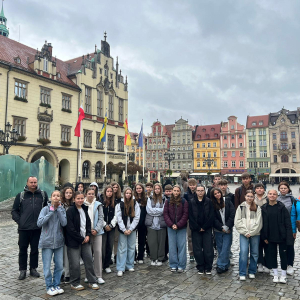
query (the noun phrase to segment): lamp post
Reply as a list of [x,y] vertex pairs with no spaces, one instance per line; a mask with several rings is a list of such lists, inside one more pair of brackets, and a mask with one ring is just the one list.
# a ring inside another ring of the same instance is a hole
[[[175,159],[175,153],[171,152],[170,151],[169,149],[168,151],[164,153],[164,159],[168,161],[169,169],[170,170],[171,170],[170,166],[170,162]],[[169,173],[169,180],[170,178],[170,171]]]
[[5,125],[5,129],[4,131],[0,129],[0,144],[4,146],[6,154],[9,154],[8,150],[12,145],[16,145],[16,141],[17,142],[20,135],[16,129],[14,128],[11,130],[12,125],[8,122]]
[[209,173],[211,174],[210,170],[211,168],[212,163],[216,160],[214,159],[213,159],[209,157],[204,160],[204,161],[207,165],[209,169]]

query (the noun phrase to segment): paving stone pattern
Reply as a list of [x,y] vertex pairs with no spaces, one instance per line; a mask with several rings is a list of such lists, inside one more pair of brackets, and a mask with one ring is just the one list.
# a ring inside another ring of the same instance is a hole
[[[121,277],[117,277],[115,265],[112,266],[112,273],[102,275],[106,283],[97,291],[92,291],[83,281],[82,283],[87,289],[77,292],[70,289],[70,285],[61,285],[65,293],[54,297],[58,299],[128,299],[132,300],[139,299],[188,299],[195,300],[200,299],[205,300],[222,299],[231,300],[246,299],[251,300],[264,299],[277,300],[300,299],[300,289],[299,236],[296,241],[295,248],[296,255],[295,262],[295,276],[289,276],[287,285],[273,283],[270,274],[257,274],[256,279],[248,279],[241,283],[238,278],[239,235],[235,231],[232,249],[233,255],[233,264],[229,271],[224,274],[218,275],[215,270],[215,260],[212,276],[198,275],[194,263],[188,263],[186,272],[182,274],[171,273],[166,262],[160,267],[150,266],[149,258],[145,259],[145,264],[135,266],[135,272],[127,272]],[[44,278],[34,278],[29,276],[23,281],[16,280],[19,274],[18,265],[17,227],[7,213],[6,217],[1,215],[0,224],[0,299],[10,300],[14,299],[33,300],[52,298],[46,294]],[[42,261],[40,257],[38,272],[42,273]],[[84,279],[84,270],[82,266],[82,279]],[[298,195],[295,188],[294,196]]]

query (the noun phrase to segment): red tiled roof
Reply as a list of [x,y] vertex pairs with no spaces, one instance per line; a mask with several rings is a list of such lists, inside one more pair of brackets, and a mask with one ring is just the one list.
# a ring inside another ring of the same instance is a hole
[[206,140],[219,139],[220,137],[221,125],[219,124],[213,124],[215,125],[196,126],[196,127],[194,135],[194,140],[197,141]]
[[[268,127],[269,117],[269,115],[263,115],[259,116],[247,116],[247,120],[246,127],[247,129],[254,128],[259,128]],[[260,122],[262,122],[262,125],[259,125]],[[255,125],[252,123],[256,123]]]
[[[30,72],[37,75],[35,71],[31,69],[27,62],[31,63],[34,61],[37,50],[1,35],[0,36],[0,62],[2,62],[10,65],[13,67],[25,70],[25,71]],[[64,83],[74,87],[80,88],[68,77],[68,64],[62,60],[56,59],[56,70],[61,74],[61,78],[57,79],[55,81]],[[18,56],[21,60],[21,62],[19,65],[15,60]]]

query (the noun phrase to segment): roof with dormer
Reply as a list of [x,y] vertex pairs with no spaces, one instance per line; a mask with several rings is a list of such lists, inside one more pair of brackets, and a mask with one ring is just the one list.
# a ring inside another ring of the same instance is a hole
[[221,125],[219,124],[214,124],[212,125],[196,126],[194,133],[194,141],[211,140],[220,138]]
[[263,115],[259,116],[247,116],[246,128],[248,129],[255,128],[261,128],[268,127],[269,115]]

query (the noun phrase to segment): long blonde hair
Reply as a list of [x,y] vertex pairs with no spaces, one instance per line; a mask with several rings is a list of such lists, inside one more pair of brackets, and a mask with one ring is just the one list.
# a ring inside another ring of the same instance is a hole
[[[160,183],[156,183],[155,185],[154,183],[153,192],[153,198],[155,205],[158,201],[161,205],[162,201],[162,194],[163,190],[161,185]],[[158,186],[159,186],[160,190],[160,194],[158,196],[155,192],[155,187]]]
[[[134,205],[133,192],[131,188],[129,187],[127,187],[124,191],[124,201],[125,215],[129,216],[129,213],[131,218],[135,217],[135,209]],[[129,190],[131,191],[131,198],[128,200],[127,201],[126,195],[126,191]]]

